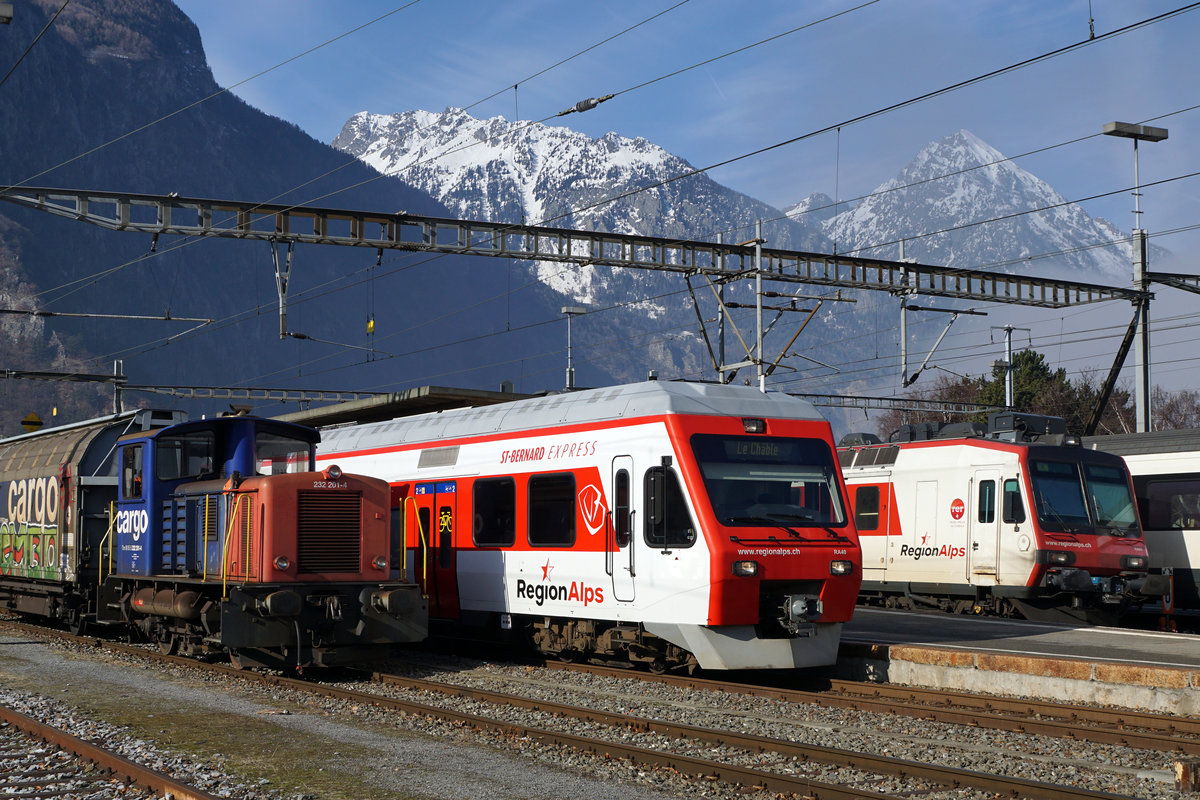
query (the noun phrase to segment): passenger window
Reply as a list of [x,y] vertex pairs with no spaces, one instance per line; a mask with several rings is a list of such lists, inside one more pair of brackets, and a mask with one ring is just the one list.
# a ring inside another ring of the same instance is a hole
[[673,471],[664,467],[654,467],[645,472],[644,493],[646,508],[644,534],[647,544],[665,549],[691,546],[696,539],[695,527],[691,520],[677,476]]
[[391,508],[390,519],[390,545],[389,549],[391,569],[391,579],[397,580],[404,571],[404,549],[403,544],[405,540],[405,516],[400,505],[395,505]]
[[984,480],[979,484],[977,521],[981,523],[991,523],[995,521],[996,489],[996,483],[992,480]]
[[473,541],[477,547],[506,547],[515,545],[515,480],[509,477],[476,480],[473,487]]
[[438,533],[439,567],[448,568],[452,566],[453,537],[453,509],[449,506],[440,506],[438,513]]
[[1139,506],[1145,527],[1149,530],[1189,530],[1200,528],[1200,475],[1176,475],[1134,480],[1138,484]]
[[875,486],[856,487],[855,494],[854,512],[856,528],[860,531],[874,531],[879,528],[880,518],[880,511],[879,504],[880,496],[879,487]]
[[529,514],[527,535],[530,546],[546,546],[571,547],[575,541],[576,496],[574,475],[568,474],[534,475],[529,480]]
[[417,537],[418,547],[424,552],[428,550],[432,547],[432,532],[430,529],[430,510],[427,508],[419,508],[417,511]]
[[617,546],[622,548],[628,546],[631,540],[630,497],[630,476],[627,470],[619,470],[615,477],[615,488],[614,529]]

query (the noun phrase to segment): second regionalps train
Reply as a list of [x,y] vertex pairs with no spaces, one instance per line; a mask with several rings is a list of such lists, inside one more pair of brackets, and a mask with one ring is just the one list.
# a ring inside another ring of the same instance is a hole
[[[1200,611],[1200,429],[1184,429],[1090,437],[1083,439],[1083,446],[1122,456],[1131,474],[1147,545],[1151,572],[1164,575],[1168,583],[1168,590],[1162,597],[1158,608],[1172,626],[1180,622],[1192,631],[1198,627],[1196,613]],[[1190,613],[1192,617],[1185,620],[1173,618],[1179,612]]]
[[416,585],[391,578],[388,487],[377,479],[342,473],[336,465],[313,471],[317,431],[298,425],[238,415],[188,421],[181,413],[141,409],[0,441],[0,608],[63,622],[73,630],[104,629],[129,638],[156,643],[165,652],[226,653],[235,664],[295,669],[336,665],[389,654],[392,645],[425,638],[428,608]]
[[851,617],[861,578],[858,540],[847,508],[829,425],[808,403],[790,396],[725,385],[649,381],[621,387],[596,389],[324,430],[317,465],[337,462],[357,472],[382,477],[391,485],[394,518],[408,565],[429,596],[431,621],[454,626],[457,633],[505,630],[558,657],[644,664],[655,670],[700,667],[711,669],[810,667],[835,663],[842,624]]
[[1114,622],[1128,609],[1162,595],[1167,586],[1161,575],[1148,574],[1149,559],[1127,469],[1119,456],[1082,448],[1077,437],[1068,436],[1062,419],[1008,412],[991,415],[987,428],[977,423],[906,425],[885,443],[856,434],[842,441],[839,453],[863,550],[863,602],[891,607],[919,608],[1054,621]]

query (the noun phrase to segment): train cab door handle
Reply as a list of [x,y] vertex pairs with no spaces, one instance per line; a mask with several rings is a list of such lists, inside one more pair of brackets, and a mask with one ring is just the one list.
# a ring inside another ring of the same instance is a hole
[[979,548],[979,546],[978,542],[972,542],[972,550],[976,552]]

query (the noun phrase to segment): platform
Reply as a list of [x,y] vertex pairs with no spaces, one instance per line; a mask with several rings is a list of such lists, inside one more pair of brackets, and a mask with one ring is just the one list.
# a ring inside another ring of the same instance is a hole
[[1042,623],[858,608],[852,621],[844,626],[838,666],[840,677],[1074,702],[1090,702],[1164,713],[1200,715],[1200,636],[1098,627],[1074,627]]

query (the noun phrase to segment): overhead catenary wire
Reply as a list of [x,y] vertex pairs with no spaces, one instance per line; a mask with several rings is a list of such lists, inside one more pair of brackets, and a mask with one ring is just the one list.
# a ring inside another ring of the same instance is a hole
[[17,68],[29,54],[35,46],[63,12],[72,0],[64,0],[62,6],[54,13],[35,37],[14,63],[0,79],[0,88],[4,85]]
[[[638,188],[629,192],[605,198],[590,205],[577,209],[572,209],[550,218],[543,220],[536,224],[547,224],[572,215],[596,208],[638,193],[655,189],[668,183],[698,174],[756,155],[841,127],[868,119],[881,114],[973,84],[989,78],[1015,70],[1062,54],[1097,41],[1120,35],[1147,25],[1165,20],[1177,15],[1200,7],[1200,3],[1193,4],[1154,17],[1148,18],[1108,33],[1104,34],[1098,39],[1093,39],[1071,45],[995,70],[919,96],[914,98],[887,106],[840,123],[828,126],[801,136],[792,138],[779,143],[731,158],[703,168],[686,171],[663,181]],[[779,38],[830,20],[850,12],[864,7],[873,3],[866,3],[853,8],[789,30],[783,33],[728,52],[656,78],[614,93],[614,96],[625,93],[651,84],[663,79],[712,62],[717,59],[726,57]],[[383,175],[368,179],[320,196],[311,199],[307,202],[315,202],[333,195],[378,179]],[[310,50],[258,74],[261,75],[287,63],[317,48]],[[191,239],[169,249],[174,250],[193,244],[197,241]],[[444,153],[437,154],[436,158],[441,158],[465,148],[456,148]],[[137,260],[107,270],[105,274],[111,274]],[[552,117],[546,117],[541,120],[529,122],[526,127],[543,122]],[[331,173],[332,171],[300,185],[302,187]],[[487,142],[476,141],[467,147],[478,146]],[[235,86],[253,79],[256,75],[241,82]],[[353,158],[346,166],[357,161]],[[419,164],[433,159],[423,159]],[[353,30],[360,30],[364,25]],[[413,163],[408,168],[418,165]],[[287,191],[295,191],[295,188]],[[518,131],[523,127],[518,127]]]

